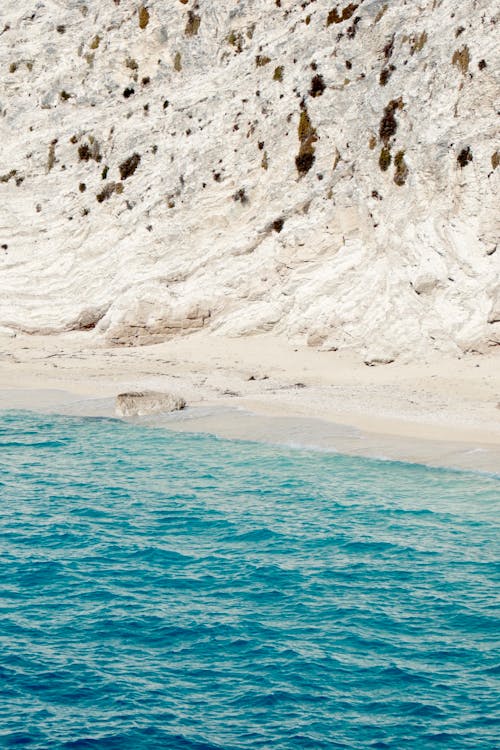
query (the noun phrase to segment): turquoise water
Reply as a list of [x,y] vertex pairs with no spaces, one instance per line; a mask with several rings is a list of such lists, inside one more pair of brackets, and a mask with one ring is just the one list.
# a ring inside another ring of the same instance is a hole
[[0,747],[21,748],[223,750],[333,748],[489,748],[499,748],[497,620],[496,599],[500,479],[490,476],[286,449],[147,428],[105,419],[84,419],[9,412],[0,417],[0,500],[1,569],[0,596]]

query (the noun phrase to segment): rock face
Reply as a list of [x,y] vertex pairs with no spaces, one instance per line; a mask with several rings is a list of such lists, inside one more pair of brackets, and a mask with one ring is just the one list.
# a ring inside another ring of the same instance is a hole
[[119,394],[116,398],[115,409],[117,416],[144,416],[150,414],[175,411],[184,409],[186,405],[185,400],[181,397],[172,394],[152,391],[144,391],[142,392],[130,392]]
[[267,0],[148,0],[69,0],[63,3],[3,0],[0,11],[0,64],[3,85],[0,97],[0,325],[35,333],[88,328],[108,342],[124,345],[148,343],[201,328],[233,336],[270,331],[329,349],[352,347],[365,353],[375,342],[378,360],[434,348],[457,352],[499,341],[491,314],[499,271],[495,193],[499,186],[500,145],[495,141],[499,59],[497,4],[490,0],[397,0],[317,1]]

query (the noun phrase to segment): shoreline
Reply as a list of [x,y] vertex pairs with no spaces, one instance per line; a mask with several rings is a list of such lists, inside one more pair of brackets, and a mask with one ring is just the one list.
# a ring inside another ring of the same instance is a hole
[[106,348],[90,334],[81,332],[54,336],[0,337],[0,411],[9,408],[87,416],[114,416],[114,396],[129,390],[155,390],[172,392],[184,396],[189,406],[185,411],[141,419],[141,423],[156,424],[182,431],[205,432],[231,439],[255,440],[281,445],[461,469],[500,472],[500,425],[499,392],[500,352],[454,358],[434,354],[422,363],[401,362],[370,368],[353,352],[323,352],[295,346],[269,335],[240,339],[226,339],[201,333],[141,348]]
[[162,413],[140,417],[120,417],[115,412],[113,398],[82,397],[65,391],[11,389],[0,391],[0,413],[10,410],[25,410],[37,413],[88,418],[108,418],[149,427],[196,434],[208,434],[224,439],[265,443],[273,446],[308,451],[318,451],[385,461],[393,461],[461,471],[473,471],[500,476],[500,448],[490,443],[474,443],[399,436],[381,432],[367,432],[350,425],[314,418],[270,415],[217,404],[189,407],[180,412]]

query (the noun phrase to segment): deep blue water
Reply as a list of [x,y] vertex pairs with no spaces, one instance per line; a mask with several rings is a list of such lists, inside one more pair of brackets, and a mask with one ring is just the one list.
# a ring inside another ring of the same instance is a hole
[[490,476],[220,440],[208,436],[180,434],[103,419],[84,419],[10,412],[0,416],[0,748],[72,749],[277,750],[336,748],[460,748],[499,748],[497,562],[500,479]]

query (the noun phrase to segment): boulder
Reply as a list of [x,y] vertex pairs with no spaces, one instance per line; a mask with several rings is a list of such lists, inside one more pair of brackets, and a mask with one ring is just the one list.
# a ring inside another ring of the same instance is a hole
[[364,364],[368,366],[374,366],[394,363],[396,356],[393,352],[382,347],[375,346],[366,351],[364,358]]
[[115,405],[115,411],[118,416],[126,417],[131,416],[142,416],[164,412],[170,412],[184,409],[186,405],[185,400],[181,397],[170,393],[151,391],[141,391],[139,392],[127,392],[117,395]]

